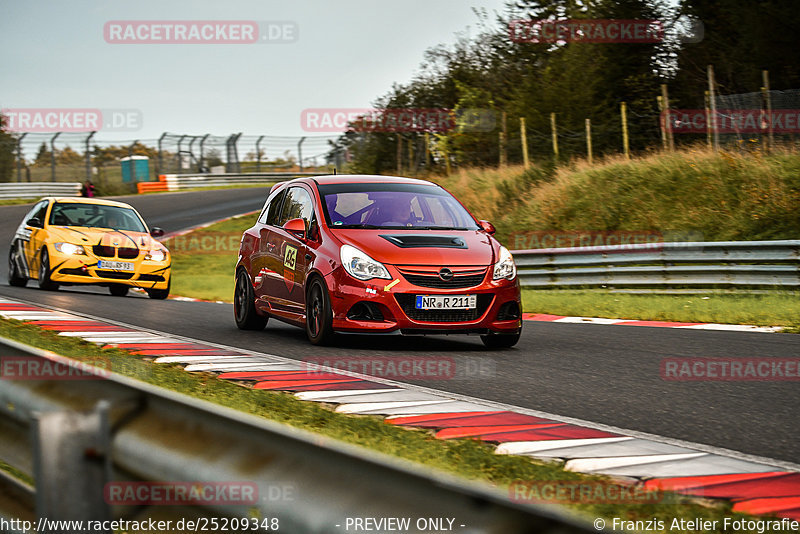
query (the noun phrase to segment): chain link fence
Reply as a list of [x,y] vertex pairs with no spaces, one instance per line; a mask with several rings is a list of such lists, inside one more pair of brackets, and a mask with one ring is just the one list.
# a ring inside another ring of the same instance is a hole
[[51,133],[11,133],[0,139],[0,151],[10,156],[11,172],[8,176],[11,182],[83,182],[89,179],[96,187],[99,194],[122,194],[136,191],[136,182],[157,180],[159,174],[265,172],[273,170],[291,171],[332,171],[336,161],[334,142],[338,136],[276,136],[232,134],[228,136],[163,133],[158,139],[135,139],[116,141],[98,139],[94,133],[55,132]]

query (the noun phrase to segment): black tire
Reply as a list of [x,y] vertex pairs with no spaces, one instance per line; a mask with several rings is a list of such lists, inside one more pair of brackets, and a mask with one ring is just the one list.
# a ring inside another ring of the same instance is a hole
[[315,277],[309,286],[306,296],[306,331],[309,341],[315,345],[327,345],[332,339],[334,334],[332,324],[332,310],[327,288],[321,278]]
[[264,330],[269,318],[258,314],[255,307],[255,297],[248,277],[244,269],[240,269],[237,274],[234,293],[234,316],[237,327],[242,330]]
[[8,282],[9,285],[17,287],[26,287],[28,280],[28,278],[20,274],[17,264],[15,251],[18,247],[18,243],[14,243],[9,252]]
[[487,348],[494,349],[503,349],[510,348],[517,344],[521,336],[521,332],[514,334],[496,334],[482,335],[481,340]]
[[109,286],[109,291],[111,295],[118,297],[123,297],[127,295],[130,288],[126,285],[122,284],[114,284]]
[[46,248],[43,248],[41,253],[40,262],[40,266],[38,272],[38,287],[43,290],[52,291],[58,290],[59,284],[52,281],[50,277],[52,273],[50,268],[49,255]]
[[145,290],[149,297],[150,298],[156,300],[163,300],[168,298],[170,291],[171,281],[171,277],[165,289],[147,289]]

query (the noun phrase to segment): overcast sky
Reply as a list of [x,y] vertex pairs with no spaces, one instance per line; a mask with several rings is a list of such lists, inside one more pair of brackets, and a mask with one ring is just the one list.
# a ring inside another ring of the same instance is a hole
[[[422,60],[424,50],[440,43],[453,43],[457,32],[477,33],[478,20],[471,8],[486,8],[494,21],[493,11],[502,11],[506,0],[196,0],[78,1],[0,0],[0,108],[58,108],[131,109],[141,113],[142,125],[136,132],[99,131],[97,140],[155,139],[163,132],[226,135],[240,131],[248,135],[316,135],[302,130],[300,119],[302,111],[309,108],[363,108],[390,89],[392,83],[409,81]],[[297,33],[292,42],[261,44],[109,44],[104,36],[104,25],[110,21],[260,21],[282,21],[295,26]]]

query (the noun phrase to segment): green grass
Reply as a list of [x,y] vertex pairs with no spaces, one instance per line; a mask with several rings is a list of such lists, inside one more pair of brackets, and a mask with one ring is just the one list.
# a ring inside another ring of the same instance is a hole
[[0,199],[0,206],[8,205],[35,204],[40,198],[16,198],[14,199]]
[[630,319],[735,324],[747,324],[765,326],[786,326],[790,332],[800,328],[800,299],[796,293],[734,294],[717,293],[690,295],[652,295],[615,293],[593,290],[523,290],[523,307],[525,312]]
[[[375,450],[469,479],[483,481],[504,489],[515,482],[550,481],[579,481],[597,483],[603,486],[614,483],[605,477],[584,475],[565,471],[558,462],[543,462],[520,456],[496,455],[492,445],[471,439],[437,440],[429,430],[403,428],[387,424],[378,416],[354,416],[336,413],[329,406],[298,400],[292,394],[245,388],[228,381],[219,380],[209,373],[187,373],[178,365],[156,364],[118,349],[103,349],[77,338],[65,338],[31,325],[4,319],[0,321],[0,336],[58,353],[74,359],[92,363],[102,359],[113,372],[243,412],[307,430],[355,445]],[[747,517],[731,512],[731,504],[723,501],[699,503],[682,496],[666,494],[656,503],[614,503],[564,502],[573,510],[588,518],[600,516],[608,518],[659,518],[668,523],[674,518],[701,518],[720,521],[724,517]],[[0,464],[0,469],[9,470],[7,465]],[[15,476],[27,476],[14,471]]]
[[171,291],[172,295],[182,296],[206,300],[232,302],[234,286],[234,271],[238,255],[238,247],[242,232],[253,225],[257,216],[253,213],[220,222],[205,228],[199,229],[182,236],[164,240],[172,255],[172,280]]

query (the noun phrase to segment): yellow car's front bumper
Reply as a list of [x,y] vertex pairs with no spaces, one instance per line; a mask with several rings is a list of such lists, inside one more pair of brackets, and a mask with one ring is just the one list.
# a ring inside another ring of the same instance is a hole
[[[99,258],[91,254],[77,255],[64,254],[49,248],[51,273],[50,278],[53,282],[61,284],[120,284],[147,289],[166,289],[169,285],[171,261],[168,255],[163,261],[146,260],[143,253],[134,259]],[[124,262],[132,265],[133,270],[100,268],[98,262]]]

